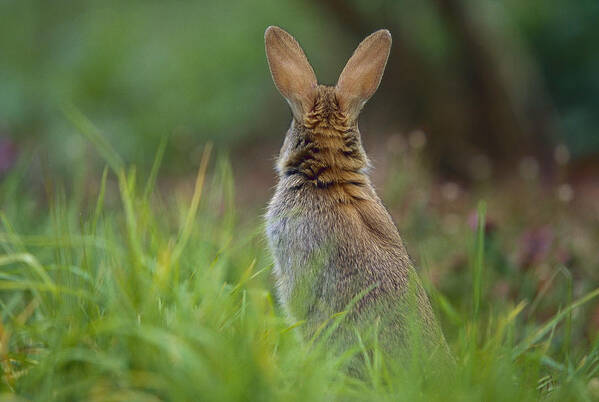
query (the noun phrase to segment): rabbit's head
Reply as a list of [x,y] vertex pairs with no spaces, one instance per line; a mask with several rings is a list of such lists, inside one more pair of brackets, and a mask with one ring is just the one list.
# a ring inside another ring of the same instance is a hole
[[379,86],[389,54],[391,43],[391,36],[388,30],[380,30],[372,34],[362,41],[344,68],[335,86],[319,85],[314,72],[298,42],[289,33],[278,27],[270,26],[265,33],[265,43],[268,62],[274,83],[291,108],[293,120],[284,142],[277,167],[280,175],[287,175],[298,173],[318,185],[344,182],[343,176],[351,182],[351,172],[356,173],[367,167],[368,161],[361,145],[357,122],[358,115],[364,105]]

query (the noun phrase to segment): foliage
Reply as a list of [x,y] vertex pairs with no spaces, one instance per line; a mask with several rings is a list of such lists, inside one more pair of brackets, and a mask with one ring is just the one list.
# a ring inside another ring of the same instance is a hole
[[[166,156],[176,169],[193,161],[196,140],[230,144],[255,134],[265,116],[269,115],[267,100],[276,96],[271,84],[264,55],[263,42],[264,29],[275,22],[289,25],[310,45],[318,40],[323,19],[309,7],[292,2],[263,1],[256,3],[241,2],[178,1],[177,6],[155,1],[109,2],[88,0],[74,4],[68,1],[52,2],[31,0],[20,2],[0,2],[0,87],[0,134],[9,134],[28,147],[38,147],[73,163],[85,153],[85,143],[73,135],[73,127],[64,124],[60,110],[65,103],[74,103],[101,125],[108,137],[125,157],[137,160],[145,166],[150,166],[153,150],[165,134],[172,134],[172,153]],[[283,117],[285,105],[277,103]]]
[[[359,38],[348,36],[349,23],[342,26],[317,2],[263,0],[256,2],[179,1],[175,5],[154,1],[68,1],[0,1],[0,136],[9,136],[25,149],[35,147],[55,156],[56,164],[65,169],[85,154],[85,143],[74,136],[72,126],[64,124],[60,111],[64,103],[74,103],[102,127],[106,135],[127,159],[137,161],[144,169],[151,164],[153,151],[165,134],[171,134],[172,149],[165,154],[168,170],[180,172],[197,157],[197,142],[209,140],[222,145],[237,145],[241,141],[264,140],[282,130],[287,121],[286,109],[273,88],[267,70],[262,41],[264,30],[270,24],[282,25],[300,39],[323,83],[333,83]],[[480,16],[479,20],[496,25],[497,36],[519,36],[519,42],[536,65],[560,116],[559,141],[565,142],[575,155],[597,150],[596,114],[599,91],[597,77],[598,52],[593,51],[599,32],[596,25],[599,9],[596,1],[555,2],[550,6],[541,1],[526,2],[505,0],[484,2],[488,15]],[[468,66],[462,65],[456,42],[433,1],[353,1],[362,16],[384,24],[387,19],[401,28],[410,45],[443,75],[446,69],[459,69],[469,78]],[[529,68],[524,61],[511,69]],[[387,80],[400,80],[402,75],[397,74]]]
[[[271,295],[270,259],[266,254],[259,217],[241,224],[234,203],[234,185],[229,164],[222,155],[209,164],[210,146],[205,146],[194,187],[177,192],[154,187],[162,154],[160,150],[149,174],[139,174],[134,167],[128,167],[79,112],[70,108],[68,118],[99,148],[111,167],[91,174],[99,179],[89,192],[78,177],[71,186],[48,183],[45,196],[24,185],[28,169],[26,162],[0,182],[1,221],[0,290],[1,315],[0,356],[3,396],[45,401],[56,400],[391,400],[587,400],[598,397],[599,339],[585,341],[584,322],[577,313],[599,294],[599,288],[579,294],[573,292],[540,294],[544,304],[554,307],[552,315],[542,318],[527,304],[525,288],[512,299],[500,297],[490,289],[501,277],[501,272],[490,272],[508,263],[493,246],[481,205],[474,233],[466,225],[456,237],[463,252],[473,257],[452,274],[454,285],[444,294],[427,281],[430,295],[443,321],[456,362],[455,367],[441,367],[419,356],[407,366],[382,359],[374,344],[359,344],[349,352],[363,356],[367,375],[356,379],[344,369],[350,355],[330,356],[320,342],[302,342],[297,331],[301,323],[288,323]],[[435,243],[443,234],[428,235],[419,258],[426,265],[428,251],[436,259]],[[511,272],[514,281],[524,281],[526,271]]]
[[[303,341],[299,335],[300,322],[289,322],[273,296],[270,259],[263,236],[261,213],[248,198],[264,207],[266,175],[251,158],[254,143],[265,160],[265,143],[280,136],[290,116],[268,77],[263,45],[264,28],[272,23],[283,26],[300,39],[322,83],[333,83],[358,39],[347,34],[355,27],[317,2],[263,0],[256,2],[179,1],[176,6],[156,1],[7,1],[0,3],[0,400],[424,400],[599,400],[599,267],[596,193],[593,188],[568,184],[568,157],[596,153],[599,95],[597,37],[598,1],[463,1],[496,38],[511,37],[528,60],[501,66],[509,76],[529,68],[538,74],[558,117],[557,141],[568,145],[557,149],[556,182],[543,183],[535,160],[519,164],[521,177],[511,177],[509,183],[488,182],[490,166],[465,146],[458,158],[474,158],[476,178],[470,190],[438,179],[422,168],[428,133],[397,134],[397,127],[386,127],[381,138],[367,135],[381,116],[365,115],[364,142],[376,158],[374,179],[399,226],[440,319],[456,362],[450,369],[417,356],[408,364],[383,359],[375,344],[360,340],[343,356],[332,356],[321,339]],[[434,1],[354,1],[350,2],[366,22],[387,22],[401,29],[404,50],[414,49],[450,87],[462,85],[446,77],[473,78],[454,32]],[[365,374],[357,379],[345,368],[354,355],[363,360]],[[383,92],[378,97],[382,112],[399,116],[406,111],[389,108]],[[456,107],[441,101],[439,115],[451,115]],[[227,154],[232,151],[235,169],[243,169],[237,180]],[[187,179],[192,166],[199,168],[195,181]],[[526,88],[515,88],[519,98],[526,98]],[[331,319],[343,321],[343,311]]]

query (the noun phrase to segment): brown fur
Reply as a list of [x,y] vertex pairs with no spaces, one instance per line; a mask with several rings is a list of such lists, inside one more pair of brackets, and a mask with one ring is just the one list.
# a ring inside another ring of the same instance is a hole
[[[285,139],[277,165],[279,181],[267,213],[267,233],[276,264],[274,270],[281,302],[292,319],[306,321],[305,334],[310,337],[334,314],[344,310],[359,295],[366,292],[356,305],[346,324],[338,329],[334,338],[343,346],[355,342],[354,328],[364,330],[372,327],[376,321],[381,323],[380,342],[389,354],[406,348],[407,322],[416,321],[420,341],[429,348],[447,348],[425,293],[420,284],[392,219],[373,189],[368,176],[369,162],[362,145],[356,120],[361,108],[378,87],[389,52],[391,40],[388,31],[378,31],[363,41],[349,61],[335,87],[313,86],[313,71],[296,41],[281,28],[271,27],[266,32],[267,55],[275,84],[291,106],[294,118]],[[298,82],[293,79],[294,75],[301,77]],[[407,320],[412,315],[416,316],[415,320]],[[268,50],[273,45],[276,51]]]
[[334,198],[343,203],[350,203],[367,198],[363,188],[366,183],[366,177],[362,172],[368,165],[368,161],[361,147],[358,132],[349,125],[347,117],[340,111],[333,88],[323,86],[319,86],[317,95],[312,108],[305,116],[303,122],[303,135],[296,143],[292,144],[292,148],[286,156],[280,160],[280,168],[283,174],[301,174],[307,182],[329,193]]

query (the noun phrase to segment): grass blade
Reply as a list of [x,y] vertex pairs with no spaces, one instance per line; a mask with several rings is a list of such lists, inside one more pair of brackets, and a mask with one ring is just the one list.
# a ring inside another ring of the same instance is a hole
[[597,288],[572,303],[553,317],[550,321],[545,324],[516,347],[512,354],[514,360],[540,340],[548,333],[563,319],[569,315],[572,311],[588,302],[598,296],[599,296],[599,288]]

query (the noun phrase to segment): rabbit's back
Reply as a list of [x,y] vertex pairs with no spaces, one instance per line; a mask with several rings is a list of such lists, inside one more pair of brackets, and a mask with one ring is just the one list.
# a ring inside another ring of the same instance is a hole
[[[427,298],[417,282],[410,284],[413,269],[400,237],[389,215],[369,184],[363,192],[371,197],[348,203],[340,203],[333,192],[307,183],[297,184],[291,176],[280,181],[267,213],[267,236],[276,261],[274,270],[279,298],[292,320],[306,320],[305,330],[308,337],[323,323],[335,314],[344,311],[355,297],[361,297],[353,308],[348,320],[352,326],[370,326],[375,319],[383,320],[384,325],[382,329],[383,342],[393,346],[402,342],[402,327],[408,315],[406,308],[415,304],[413,311],[424,324],[424,331],[433,330],[435,325]],[[352,331],[345,332],[341,330],[338,335],[343,343],[351,343],[353,339]],[[406,302],[406,293],[409,286],[415,286],[414,304]]]

